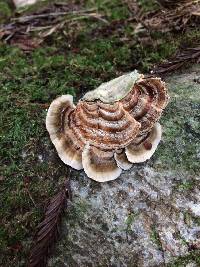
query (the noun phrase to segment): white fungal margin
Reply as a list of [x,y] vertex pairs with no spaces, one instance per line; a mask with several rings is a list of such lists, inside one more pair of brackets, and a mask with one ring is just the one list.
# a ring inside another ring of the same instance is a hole
[[162,130],[161,125],[157,122],[151,131],[149,137],[144,141],[148,141],[152,145],[151,149],[147,150],[143,145],[143,143],[138,146],[132,146],[131,144],[125,148],[125,152],[128,159],[131,163],[139,163],[144,162],[152,157],[161,139],[162,134]]
[[109,181],[114,180],[119,177],[122,171],[120,167],[119,169],[116,163],[116,167],[114,170],[106,171],[97,172],[93,167],[91,162],[90,153],[89,154],[90,147],[89,143],[87,143],[82,153],[82,162],[84,170],[88,177],[98,182],[105,182]]

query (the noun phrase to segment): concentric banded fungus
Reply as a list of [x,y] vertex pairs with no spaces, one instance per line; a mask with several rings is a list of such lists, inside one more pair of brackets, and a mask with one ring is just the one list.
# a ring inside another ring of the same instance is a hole
[[161,139],[161,127],[158,121],[169,99],[165,85],[159,78],[150,78],[146,79],[135,71],[129,74],[125,75],[103,84],[95,90],[87,93],[78,103],[76,108],[73,103],[73,97],[69,95],[62,96],[53,101],[48,110],[46,121],[46,126],[52,141],[57,150],[59,156],[64,163],[78,170],[83,169],[89,177],[99,182],[103,182],[115,179],[121,174],[122,169],[127,170],[135,163],[144,162],[152,156],[156,149]]

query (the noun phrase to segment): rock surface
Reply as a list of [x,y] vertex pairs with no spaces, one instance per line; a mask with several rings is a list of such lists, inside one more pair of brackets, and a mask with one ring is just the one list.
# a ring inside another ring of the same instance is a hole
[[[65,216],[62,234],[55,256],[49,262],[49,266],[55,267],[64,266],[73,267],[77,266],[86,267],[92,266],[140,267],[167,266],[182,256],[187,257],[191,250],[200,249],[200,176],[199,172],[200,150],[200,66],[196,65],[191,69],[181,73],[172,75],[167,81],[171,98],[170,102],[160,121],[163,127],[163,139],[152,159],[143,164],[134,165],[130,171],[125,171],[116,181],[100,184],[91,180],[82,172],[74,171],[71,183],[73,198],[69,214]],[[186,265],[177,266],[198,266],[194,259]]]

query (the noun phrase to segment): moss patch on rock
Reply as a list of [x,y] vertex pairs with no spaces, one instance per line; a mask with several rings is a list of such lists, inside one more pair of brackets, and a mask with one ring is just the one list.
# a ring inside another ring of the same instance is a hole
[[158,153],[158,160],[161,161],[164,166],[171,169],[177,169],[195,174],[199,174],[199,147],[200,131],[199,124],[200,94],[199,90],[200,86],[199,83],[195,82],[195,79],[199,74],[198,70],[199,66],[195,66],[189,75],[185,74],[174,76],[168,79],[169,87],[169,91],[171,98],[170,102],[161,121],[163,124],[164,131],[163,136],[163,142],[162,147],[159,148]]

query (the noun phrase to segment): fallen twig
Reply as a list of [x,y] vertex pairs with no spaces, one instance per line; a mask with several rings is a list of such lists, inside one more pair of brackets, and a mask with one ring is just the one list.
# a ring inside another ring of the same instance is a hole
[[91,12],[97,9],[93,8],[90,8],[92,9],[82,10],[78,10],[62,12],[53,12],[42,14],[38,14],[26,16],[24,16],[16,18],[12,18],[11,21],[23,23],[26,22],[36,19],[40,18],[44,18],[55,17],[69,15],[73,15],[85,13]]

